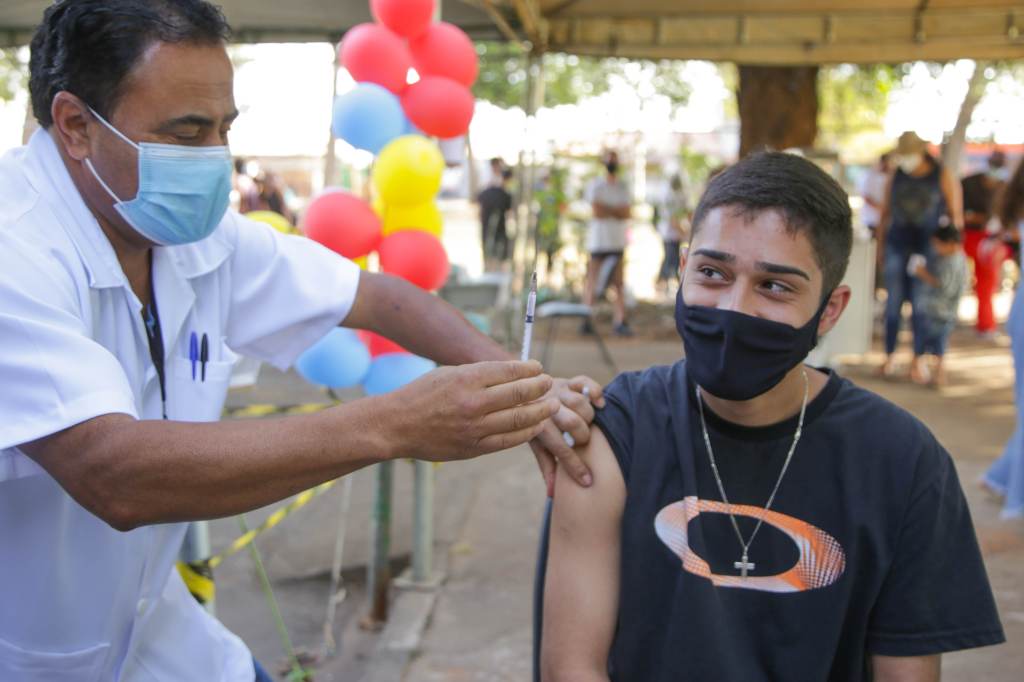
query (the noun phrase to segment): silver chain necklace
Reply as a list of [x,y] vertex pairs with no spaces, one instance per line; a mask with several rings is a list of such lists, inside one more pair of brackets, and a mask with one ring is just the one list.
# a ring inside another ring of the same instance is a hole
[[809,394],[809,382],[806,369],[802,371],[804,382],[804,394],[796,431],[778,479],[750,537],[748,541],[744,540],[726,494],[722,480],[719,473],[711,444],[704,413],[704,406],[700,387],[696,387],[696,398],[699,410],[703,437],[713,473],[720,493],[727,510],[731,523],[742,548],[742,556],[740,561],[734,563],[734,568],[740,571],[742,579],[746,579],[748,571],[755,569],[755,564],[748,561],[748,550],[763,523],[765,517],[772,505],[801,437]]

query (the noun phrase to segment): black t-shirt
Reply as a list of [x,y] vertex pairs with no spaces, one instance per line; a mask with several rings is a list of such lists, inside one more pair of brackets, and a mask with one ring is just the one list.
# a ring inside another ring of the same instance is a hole
[[[608,662],[613,682],[756,681],[870,680],[869,655],[917,656],[1000,643],[1004,638],[966,504],[951,458],[922,423],[902,409],[834,374],[807,409],[803,435],[770,511],[750,548],[749,561],[756,565],[744,581],[735,567],[742,553],[711,470],[684,360],[672,366],[619,375],[606,390],[607,406],[596,419],[618,459],[628,489],[623,517],[620,592],[617,630]],[[730,424],[705,410],[712,445],[725,489],[744,537],[747,541],[777,480],[796,428],[797,417],[762,429]]]

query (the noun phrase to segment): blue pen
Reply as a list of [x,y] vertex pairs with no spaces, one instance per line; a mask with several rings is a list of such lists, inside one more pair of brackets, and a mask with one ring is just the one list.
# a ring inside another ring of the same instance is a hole
[[190,336],[189,356],[191,364],[191,371],[193,382],[196,378],[196,365],[199,358],[199,347],[197,335],[194,331]]

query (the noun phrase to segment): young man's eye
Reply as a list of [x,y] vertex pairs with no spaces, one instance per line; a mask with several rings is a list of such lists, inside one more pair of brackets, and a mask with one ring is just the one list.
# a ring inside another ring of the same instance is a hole
[[699,273],[703,276],[710,279],[721,279],[725,277],[720,272],[713,268],[709,266],[698,266],[697,271]]
[[764,287],[769,290],[770,293],[775,294],[785,294],[792,293],[793,289],[789,286],[779,281],[769,281],[764,283]]

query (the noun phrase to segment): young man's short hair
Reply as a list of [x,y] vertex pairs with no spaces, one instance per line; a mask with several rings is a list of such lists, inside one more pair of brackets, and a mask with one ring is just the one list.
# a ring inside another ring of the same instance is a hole
[[699,232],[702,222],[712,210],[722,207],[732,207],[749,216],[767,210],[777,210],[782,214],[790,232],[805,232],[814,250],[817,263],[824,274],[823,294],[827,295],[840,284],[848,266],[853,240],[852,215],[847,194],[836,181],[811,161],[797,155],[778,152],[763,152],[749,156],[715,176],[709,183],[695,211],[692,223],[694,237]]

